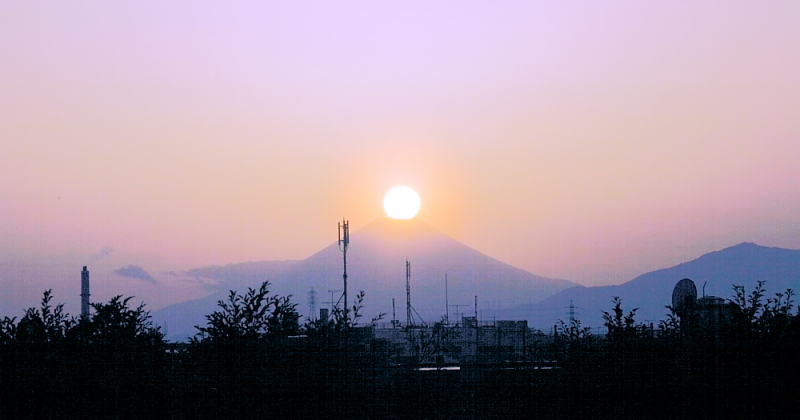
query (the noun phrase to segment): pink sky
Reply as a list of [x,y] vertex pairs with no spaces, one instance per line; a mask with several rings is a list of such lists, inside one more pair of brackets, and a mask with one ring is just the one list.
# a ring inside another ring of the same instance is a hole
[[[199,287],[160,273],[211,264],[304,258],[335,240],[335,223],[346,215],[355,230],[380,216],[383,193],[396,184],[412,185],[422,196],[421,218],[471,247],[539,275],[564,278],[588,285],[618,284],[650,270],[666,267],[742,241],[798,249],[800,242],[800,2],[399,2],[254,2],[235,5],[206,2],[75,2],[4,2],[0,6],[0,280],[12,304],[28,305],[51,286],[59,301],[76,302],[80,265],[91,265],[97,297],[135,293],[155,308],[204,293]],[[143,266],[159,284],[119,278],[110,272],[128,263]]]

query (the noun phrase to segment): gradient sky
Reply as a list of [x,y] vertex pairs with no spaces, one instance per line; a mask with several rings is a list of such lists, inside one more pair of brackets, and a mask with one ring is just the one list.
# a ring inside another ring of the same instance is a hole
[[[206,292],[199,286],[165,273],[209,264],[304,258],[336,240],[336,222],[346,215],[354,230],[383,215],[382,196],[392,185],[409,184],[423,197],[419,217],[472,248],[539,275],[564,278],[588,285],[619,284],[650,270],[667,267],[743,241],[800,249],[800,5],[797,1],[609,2],[236,2],[73,2],[3,2],[0,6],[0,286],[16,312],[50,288],[76,313],[80,265],[91,265],[95,298],[135,294],[155,308]],[[154,281],[114,275],[111,271],[130,264],[144,268]]]

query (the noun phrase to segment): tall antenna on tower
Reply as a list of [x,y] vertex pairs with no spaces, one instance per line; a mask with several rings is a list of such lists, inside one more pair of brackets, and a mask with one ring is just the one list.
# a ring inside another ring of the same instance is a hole
[[407,326],[411,326],[413,324],[412,315],[411,305],[410,290],[410,262],[406,259],[406,284],[407,306]]
[[445,272],[445,287],[446,307],[445,324],[449,326],[449,310],[448,291],[448,287],[447,272]]
[[344,288],[343,292],[344,304],[344,309],[343,313],[346,325],[348,322],[348,310],[347,287],[347,274],[346,253],[349,246],[349,222],[343,218],[342,222],[338,224],[338,232],[339,238],[338,242],[339,248],[343,253],[343,280]]

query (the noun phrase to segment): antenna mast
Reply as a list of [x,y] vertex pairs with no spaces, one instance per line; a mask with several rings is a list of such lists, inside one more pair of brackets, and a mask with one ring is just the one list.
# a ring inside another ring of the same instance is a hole
[[460,308],[464,307],[468,308],[469,306],[470,305],[462,304],[453,304],[455,305],[450,305],[451,307],[455,307],[456,325],[458,325],[459,321],[458,316],[460,313],[462,317],[465,316],[466,312],[464,311],[459,312]]
[[341,290],[333,290],[329,289],[327,292],[331,294],[331,301],[327,302],[323,302],[323,303],[330,304],[331,308],[330,307],[331,311],[332,311],[337,307],[341,301],[341,296],[340,294],[339,300],[334,300],[335,298],[335,294],[343,291]]
[[445,324],[449,326],[449,311],[448,290],[448,283],[447,272],[445,272],[445,287],[446,307]]
[[411,327],[415,325],[413,319],[413,314],[415,314],[423,326],[428,326],[419,314],[413,307],[411,304],[410,291],[410,262],[406,259],[406,286],[407,308],[407,326]]
[[343,281],[344,289],[343,293],[344,303],[344,309],[343,313],[346,324],[347,324],[349,319],[348,314],[347,284],[347,276],[346,253],[349,246],[349,222],[343,218],[342,222],[338,224],[339,241],[338,242],[339,248],[343,253]]
[[410,262],[406,259],[406,284],[407,306],[407,326],[411,326],[413,325],[411,305],[410,290]]

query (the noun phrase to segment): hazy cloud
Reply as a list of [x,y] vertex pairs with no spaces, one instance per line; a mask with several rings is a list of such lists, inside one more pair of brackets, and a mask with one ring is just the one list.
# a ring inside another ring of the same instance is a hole
[[183,274],[191,277],[191,281],[200,285],[209,290],[227,290],[236,289],[241,290],[259,284],[264,281],[274,278],[284,271],[293,266],[298,261],[290,260],[284,260],[282,261],[269,261],[249,262],[225,265],[226,266],[209,266],[192,269],[184,272]]
[[111,255],[115,250],[112,248],[108,246],[103,246],[100,251],[96,253],[91,255],[90,258],[93,261],[104,259]]
[[133,265],[128,265],[113,271],[114,273],[121,276],[133,278],[149,282],[155,284],[157,283],[155,279],[147,272],[141,267]]

